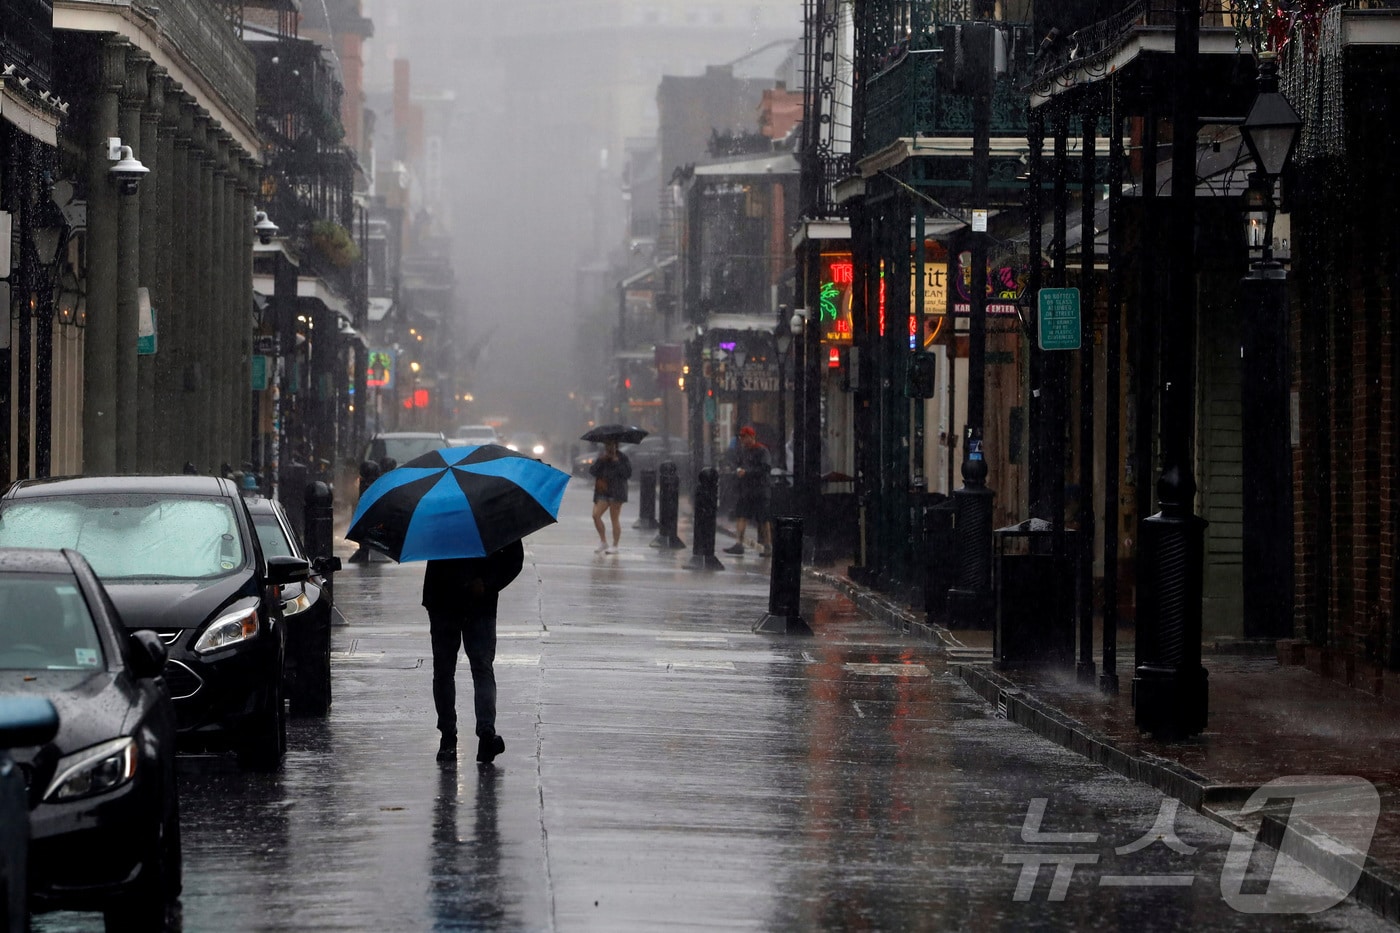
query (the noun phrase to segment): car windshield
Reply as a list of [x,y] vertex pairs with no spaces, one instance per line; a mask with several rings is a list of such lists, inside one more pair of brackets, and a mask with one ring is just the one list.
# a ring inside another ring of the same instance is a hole
[[81,592],[72,580],[56,574],[0,574],[0,670],[77,670],[102,668],[104,656],[96,626]]
[[108,494],[65,497],[26,498],[9,503],[0,514],[0,546],[76,549],[103,580],[202,579],[225,575],[244,565],[246,558],[234,510],[227,500],[147,494]]
[[381,460],[386,457],[391,458],[400,466],[415,458],[432,451],[441,449],[446,446],[442,438],[435,436],[426,436],[422,437],[385,437],[375,438],[371,444],[370,455],[367,459]]
[[296,556],[280,522],[274,514],[254,513],[252,516],[253,524],[265,557],[288,556]]

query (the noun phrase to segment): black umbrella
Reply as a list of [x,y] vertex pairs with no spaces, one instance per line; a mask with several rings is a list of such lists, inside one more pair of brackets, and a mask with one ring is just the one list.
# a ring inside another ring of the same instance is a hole
[[580,437],[583,441],[602,442],[614,440],[620,443],[638,443],[647,436],[649,432],[634,426],[628,426],[620,424],[607,424],[593,428]]

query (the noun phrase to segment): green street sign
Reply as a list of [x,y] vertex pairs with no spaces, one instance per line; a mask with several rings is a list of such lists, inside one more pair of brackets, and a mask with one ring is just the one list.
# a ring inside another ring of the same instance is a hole
[[252,391],[262,391],[268,388],[268,356],[259,354],[251,356],[251,365],[250,370]]
[[1038,295],[1038,341],[1040,349],[1045,351],[1076,350],[1081,347],[1081,323],[1080,296],[1078,288],[1041,288]]

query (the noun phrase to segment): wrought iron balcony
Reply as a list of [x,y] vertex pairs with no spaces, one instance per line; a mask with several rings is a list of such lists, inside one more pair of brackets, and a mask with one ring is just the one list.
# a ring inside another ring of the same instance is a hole
[[[955,93],[947,85],[948,68],[940,69],[938,60],[946,51],[930,44],[927,49],[907,48],[893,55],[883,69],[870,79],[865,90],[865,112],[862,157],[879,150],[901,138],[914,137],[966,137],[972,133],[972,101],[971,95]],[[1015,69],[996,79],[992,105],[991,135],[1024,138],[1026,132],[1026,98],[1019,85],[1026,72]],[[1029,26],[1010,26],[1021,40],[1010,45],[1011,49],[1025,48],[1029,43]]]
[[31,88],[35,93],[52,89],[52,3],[48,0],[0,0],[0,52],[4,64],[17,68],[16,78],[25,78],[32,81]]
[[254,116],[256,98],[254,65],[252,55],[236,33],[225,12],[214,0],[182,0],[149,6],[129,0],[71,0],[76,6],[125,7],[134,11],[138,18],[147,17],[153,20],[190,68],[199,71],[222,96],[230,108],[251,122]]

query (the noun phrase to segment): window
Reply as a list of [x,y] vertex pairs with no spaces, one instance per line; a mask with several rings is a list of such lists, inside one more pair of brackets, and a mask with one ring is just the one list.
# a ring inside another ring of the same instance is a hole
[[247,561],[232,505],[227,500],[142,494],[95,494],[62,498],[52,497],[15,500],[0,513],[0,546],[51,548],[72,548],[82,553],[102,580],[201,579],[216,577],[235,571]]
[[0,577],[0,670],[66,670],[103,669],[104,655],[97,630],[81,592],[71,579],[55,574],[13,574]]
[[265,557],[296,556],[280,522],[275,515],[259,513],[253,515],[253,524]]

